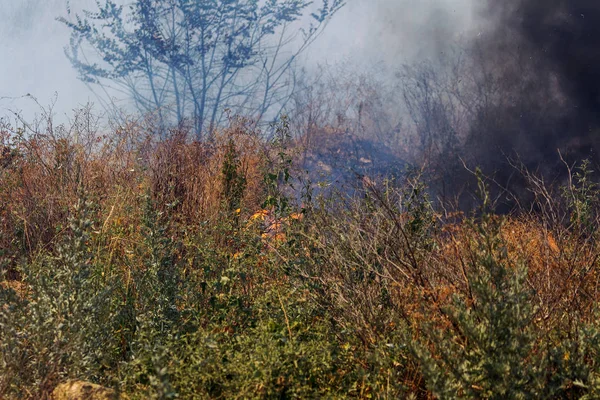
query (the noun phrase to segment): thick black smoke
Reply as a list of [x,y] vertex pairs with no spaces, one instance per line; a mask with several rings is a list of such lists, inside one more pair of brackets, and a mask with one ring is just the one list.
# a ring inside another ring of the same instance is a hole
[[477,41],[477,48],[486,54],[484,58],[491,63],[498,79],[501,95],[510,100],[496,105],[498,126],[491,128],[492,133],[505,138],[493,140],[489,143],[505,144],[501,150],[509,152],[511,147],[528,161],[551,165],[559,149],[564,152],[570,152],[573,158],[590,157],[598,160],[600,117],[600,0],[489,0],[483,12],[492,28]]
[[548,63],[549,67],[557,74],[562,89],[572,103],[573,112],[579,117],[596,124],[600,103],[600,3],[596,0],[530,0],[521,2],[511,17],[512,23],[521,35],[522,39],[529,44],[529,48],[537,50]]

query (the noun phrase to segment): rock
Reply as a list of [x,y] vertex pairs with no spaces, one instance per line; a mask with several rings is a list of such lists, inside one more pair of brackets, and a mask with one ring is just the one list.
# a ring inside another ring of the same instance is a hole
[[52,393],[52,398],[55,400],[114,400],[119,398],[114,390],[95,384],[83,381],[68,381],[57,386]]

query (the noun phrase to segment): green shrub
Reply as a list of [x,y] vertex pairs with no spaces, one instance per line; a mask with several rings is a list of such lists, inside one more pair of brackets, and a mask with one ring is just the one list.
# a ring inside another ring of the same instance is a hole
[[21,270],[27,290],[22,298],[16,298],[15,294],[2,290],[4,306],[0,315],[0,343],[2,350],[0,380],[3,391],[0,395],[12,397],[42,397],[49,393],[59,381],[67,377],[82,377],[106,383],[105,370],[115,367],[118,347],[112,324],[116,312],[111,301],[112,289],[111,282],[103,278],[92,262],[90,204],[81,199],[75,208],[75,215],[70,219],[69,229],[55,255],[44,254],[37,260],[22,266]]

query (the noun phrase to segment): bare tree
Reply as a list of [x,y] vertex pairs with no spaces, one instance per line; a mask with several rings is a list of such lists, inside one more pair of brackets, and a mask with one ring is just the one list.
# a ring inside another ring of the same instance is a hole
[[96,11],[84,11],[82,15],[68,13],[67,18],[58,19],[71,29],[70,45],[64,50],[83,81],[105,88],[111,87],[131,97],[141,112],[156,112],[162,124],[190,118],[194,121],[196,134],[199,139],[206,134],[210,135],[226,116],[227,110],[246,115],[252,115],[258,122],[269,115],[278,115],[294,88],[293,67],[298,56],[318,37],[334,14],[344,5],[344,0],[320,0],[318,9],[310,14],[311,22],[306,29],[302,28],[301,20],[312,2],[307,0],[163,0],[136,0],[127,9],[111,0],[105,0]]

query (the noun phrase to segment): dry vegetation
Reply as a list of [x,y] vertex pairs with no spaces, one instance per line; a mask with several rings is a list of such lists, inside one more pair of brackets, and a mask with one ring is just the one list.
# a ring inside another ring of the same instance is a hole
[[562,187],[550,187],[531,174],[523,173],[534,198],[531,209],[518,208],[508,215],[495,215],[484,176],[478,175],[480,207],[463,213],[435,206],[420,175],[409,173],[401,180],[363,180],[361,189],[314,195],[313,184],[295,179],[294,161],[307,157],[296,145],[310,139],[292,140],[285,120],[275,129],[275,139],[267,142],[246,121],[236,120],[209,143],[189,141],[184,126],[172,132],[167,140],[155,141],[150,122],[124,124],[105,137],[94,130],[94,119],[84,110],[70,129],[45,125],[15,129],[5,124],[0,135],[0,398],[48,398],[57,386],[76,379],[102,385],[130,398],[498,398],[504,399],[600,397],[600,334],[595,317],[598,294],[598,188],[586,163],[569,169],[570,181]]

